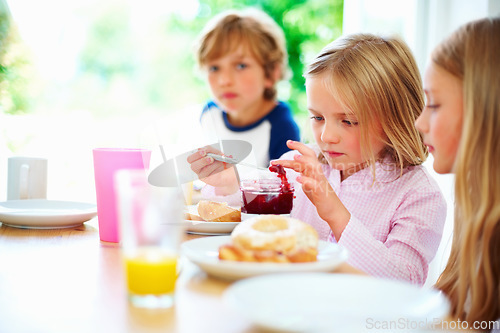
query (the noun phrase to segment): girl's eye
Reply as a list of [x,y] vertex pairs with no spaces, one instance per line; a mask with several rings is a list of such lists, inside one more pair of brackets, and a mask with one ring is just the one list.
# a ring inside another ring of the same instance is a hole
[[310,119],[316,121],[320,121],[324,120],[324,118],[320,116],[311,116]]
[[430,105],[426,105],[426,108],[431,109],[429,110],[434,111],[438,109],[440,105],[438,104],[428,104]]
[[350,126],[357,126],[358,124],[358,122],[356,121],[344,120],[342,121],[345,125]]
[[431,96],[426,93],[426,99],[425,108],[431,110],[431,111],[435,111],[440,105],[439,104],[435,102],[435,97]]
[[248,67],[248,65],[243,63],[240,63],[236,65],[237,69],[244,69]]

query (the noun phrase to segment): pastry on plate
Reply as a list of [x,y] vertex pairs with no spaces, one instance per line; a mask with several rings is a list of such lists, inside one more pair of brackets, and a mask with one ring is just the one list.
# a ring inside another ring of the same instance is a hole
[[244,221],[236,226],[231,235],[231,243],[223,245],[219,249],[219,259],[225,260],[258,262],[295,263],[316,261],[318,252],[318,235],[315,229],[309,225],[297,219],[275,215],[261,215]]

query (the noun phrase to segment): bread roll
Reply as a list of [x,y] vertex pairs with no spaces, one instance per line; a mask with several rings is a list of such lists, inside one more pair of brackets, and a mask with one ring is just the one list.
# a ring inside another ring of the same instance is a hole
[[219,258],[225,260],[270,262],[308,262],[317,260],[318,235],[315,229],[309,225],[299,220],[275,215],[262,215],[244,221],[237,225],[231,234],[232,244],[223,245],[219,250]]
[[218,202],[205,200],[201,200],[198,204],[198,213],[201,218],[205,221],[214,222],[241,222],[241,210],[231,207],[226,203],[222,202]]
[[199,215],[198,213],[197,206],[193,205],[190,205],[185,207],[185,218],[186,220],[199,221],[204,221]]
[[199,221],[204,221],[201,217],[196,214],[192,214],[194,213],[187,212],[186,214],[185,212],[185,218],[186,220]]

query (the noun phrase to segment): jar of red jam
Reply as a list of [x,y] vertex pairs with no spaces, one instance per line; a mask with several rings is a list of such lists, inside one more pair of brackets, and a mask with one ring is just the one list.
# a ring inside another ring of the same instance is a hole
[[242,195],[242,203],[241,212],[245,214],[290,214],[293,206],[294,189],[292,185],[287,183],[284,187],[281,180],[276,178],[276,179],[245,180],[241,182],[240,187]]

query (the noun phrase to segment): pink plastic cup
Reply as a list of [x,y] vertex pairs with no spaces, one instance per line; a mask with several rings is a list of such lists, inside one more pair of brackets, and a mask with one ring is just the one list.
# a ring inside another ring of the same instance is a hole
[[116,196],[114,182],[114,175],[117,170],[124,169],[144,169],[145,171],[149,168],[149,164],[152,150],[142,149],[112,148],[97,148],[93,150],[94,169],[96,193],[99,234],[101,241],[118,243],[120,241],[119,236]]

